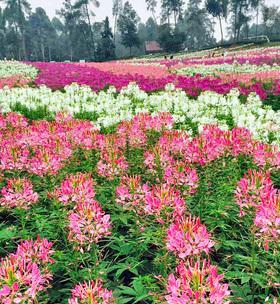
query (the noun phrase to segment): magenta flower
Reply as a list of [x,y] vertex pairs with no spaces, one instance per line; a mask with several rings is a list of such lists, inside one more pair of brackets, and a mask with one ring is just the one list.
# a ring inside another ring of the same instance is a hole
[[181,161],[178,161],[173,164],[172,164],[167,168],[165,169],[164,176],[164,180],[169,184],[181,190],[184,197],[195,193],[199,185],[199,179],[197,174],[196,169],[192,169],[186,166],[185,163]]
[[167,184],[157,185],[152,187],[151,190],[146,193],[145,200],[145,207],[144,211],[148,214],[154,216],[158,222],[163,224],[168,222],[172,219],[177,216],[182,216],[186,209],[186,204],[183,198],[181,197],[180,192],[175,189]]
[[211,240],[211,234],[207,232],[206,227],[201,223],[199,218],[189,216],[188,218],[183,218],[185,217],[175,219],[175,223],[171,224],[167,231],[167,249],[171,251],[180,258],[183,259],[190,256],[201,255],[204,251],[207,255],[210,249],[216,244]]
[[51,256],[56,252],[52,249],[53,243],[48,241],[47,239],[42,239],[38,236],[37,240],[35,241],[31,240],[27,240],[20,243],[17,248],[16,255],[16,256],[24,258],[39,265],[45,265],[49,263],[53,263],[54,261]]
[[89,174],[77,173],[79,174],[71,174],[66,177],[62,182],[60,188],[55,189],[55,191],[50,196],[54,198],[65,205],[71,204],[76,203],[74,204],[80,203],[86,201],[90,201],[94,198],[95,194],[94,188],[94,184],[93,180]]
[[277,191],[273,188],[273,184],[270,178],[270,173],[268,172],[264,173],[253,170],[249,170],[248,174],[244,175],[246,176],[240,180],[235,191],[235,199],[240,208],[240,217],[245,215],[244,209],[250,209],[258,207],[262,201],[262,197],[268,196],[266,194],[273,195]]
[[144,213],[143,212],[145,201],[145,195],[148,191],[150,187],[146,184],[142,185],[141,182],[141,177],[139,176],[125,176],[127,175],[123,176],[120,184],[117,188],[116,191],[116,202],[121,205],[128,209],[131,209],[140,215]]
[[128,167],[128,163],[125,157],[121,151],[117,148],[115,148],[111,147],[106,150],[102,150],[100,160],[97,165],[97,171],[99,175],[108,179],[109,180],[113,180],[117,177],[121,176],[127,171]]
[[265,250],[269,250],[269,245],[275,243],[279,242],[280,234],[280,196],[279,192],[274,192],[269,194],[265,199],[264,197],[262,203],[257,209],[256,216],[254,220],[254,224],[257,230],[256,233],[257,239],[263,243]]
[[52,278],[52,276],[48,270],[48,264],[53,262],[51,255],[55,252],[51,249],[52,244],[45,239],[41,240],[39,237],[36,241],[25,241],[20,244],[15,254],[11,254],[1,260],[0,267],[0,302],[4,304],[23,303],[38,303],[37,297],[41,291],[45,290],[49,287],[49,283]]
[[110,219],[110,215],[106,215],[98,203],[92,199],[91,201],[82,202],[77,205],[74,211],[70,212],[69,219],[69,231],[68,238],[70,242],[74,243],[75,249],[82,251],[85,249],[89,251],[91,248],[92,244],[96,244],[101,239],[111,234],[110,230],[111,228]]
[[112,294],[112,291],[110,291],[103,287],[103,282],[99,279],[95,281],[93,281],[85,282],[81,284],[76,285],[74,289],[70,292],[72,292],[72,298],[67,302],[70,304],[88,304],[92,303],[93,304],[98,303],[107,304],[111,304],[115,303],[115,300]]
[[38,194],[37,193],[33,191],[33,186],[31,182],[27,179],[25,178],[19,178],[15,179],[9,179],[6,187],[2,188],[1,193],[2,197],[0,199],[0,205],[7,209],[16,208],[25,209],[29,209],[32,205],[37,203],[39,198]]
[[199,303],[223,304],[230,303],[229,298],[230,292],[227,284],[222,283],[222,281],[224,276],[219,274],[216,266],[211,265],[209,261],[204,260],[200,263],[199,261],[194,263],[193,261],[187,262],[188,263],[181,262],[177,268],[177,276],[170,274],[168,278],[167,291],[166,299],[168,304],[201,304]]

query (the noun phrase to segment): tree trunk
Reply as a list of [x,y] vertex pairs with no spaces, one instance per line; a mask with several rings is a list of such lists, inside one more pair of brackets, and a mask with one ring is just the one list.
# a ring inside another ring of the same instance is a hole
[[92,50],[89,51],[92,51],[93,50],[93,58],[94,56],[94,40],[93,35],[91,22],[89,13],[88,4],[85,4],[87,17],[88,21],[88,25],[90,30],[90,32],[91,46]]
[[257,8],[256,24],[256,38],[258,36],[258,32],[259,20],[259,5]]
[[45,48],[43,43],[41,40],[41,48],[42,60],[44,63],[45,59]]
[[48,44],[48,51],[49,57],[49,61],[53,61],[52,60],[51,48]]
[[234,40],[236,41],[237,27],[237,8],[235,9],[234,18]]
[[114,26],[114,44],[116,44],[116,39],[117,25],[118,15],[119,14],[115,15]]
[[220,27],[221,37],[221,42],[222,46],[224,42],[223,32],[223,29],[221,20],[221,16],[219,15],[218,15]]
[[21,5],[21,0],[19,0],[17,1],[18,7],[19,21],[19,25],[21,37],[22,51],[22,57],[25,61],[27,58],[26,47],[25,34],[23,18],[23,13],[21,10],[22,3]]

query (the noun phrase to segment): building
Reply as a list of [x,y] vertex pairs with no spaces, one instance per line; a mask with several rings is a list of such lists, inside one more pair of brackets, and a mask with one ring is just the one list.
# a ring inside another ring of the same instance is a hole
[[160,46],[158,42],[154,41],[145,41],[145,50],[146,54],[151,54],[163,52],[163,50]]

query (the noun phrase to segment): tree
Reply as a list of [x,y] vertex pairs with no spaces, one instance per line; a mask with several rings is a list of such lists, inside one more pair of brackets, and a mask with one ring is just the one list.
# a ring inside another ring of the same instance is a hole
[[228,14],[228,10],[229,0],[206,0],[206,10],[214,17],[218,18],[219,22],[220,29],[221,35],[221,42],[223,45],[224,39],[222,23],[222,20],[220,19],[224,18],[226,20]]
[[137,34],[137,26],[139,22],[139,18],[136,12],[133,8],[131,4],[127,1],[128,2],[125,2],[123,10],[119,18],[118,22],[118,26],[121,36],[121,38],[122,44],[130,49],[130,57],[132,53],[132,47],[139,47],[140,43],[139,38]]
[[[82,13],[84,13],[86,17],[88,26],[89,28],[90,35],[91,49],[94,50],[94,41],[91,18],[91,17],[89,16],[94,14],[90,12],[90,8],[89,7],[92,2],[95,7],[99,7],[100,5],[99,1],[95,0],[77,0],[74,6],[77,9],[82,9]],[[93,55],[94,57],[94,54]]]
[[99,41],[96,53],[96,56],[99,61],[104,61],[111,60],[115,58],[115,46],[113,40],[113,34],[111,28],[110,29],[109,19],[110,18],[106,17],[102,25],[101,40]]
[[262,0],[251,0],[251,4],[252,8],[254,8],[256,11],[256,27],[255,36],[258,36],[259,19],[259,14],[260,8],[263,4],[264,1]]
[[280,37],[280,8],[274,5],[272,6],[263,6],[263,8],[262,12],[264,25],[266,30],[266,34],[273,39],[279,39]]
[[182,15],[182,11],[184,3],[183,0],[161,0],[162,19],[163,20],[168,20],[168,24],[170,25],[170,19],[173,14],[174,23],[176,28],[176,25],[178,20]]
[[26,32],[25,34],[26,26],[26,15],[30,15],[31,9],[29,2],[26,0],[0,0],[6,4],[6,6],[4,12],[5,18],[12,27],[14,27],[15,31],[19,36],[21,47],[19,50],[19,59],[23,59],[26,60],[27,58],[26,45]]
[[41,54],[41,56],[36,55],[36,60],[40,59],[41,60],[45,61],[45,51],[47,47],[49,54],[49,60],[51,60],[51,45],[50,40],[54,33],[54,28],[53,28],[48,16],[43,8],[39,7],[40,8],[36,8],[35,13],[31,14],[31,15],[28,22],[29,29],[29,33],[31,37],[32,47],[33,51],[37,52],[39,50]]
[[6,49],[7,45],[6,40],[5,25],[5,21],[2,9],[0,7],[0,46],[1,44],[0,53],[1,58],[7,57],[6,56]]
[[92,60],[94,51],[94,46],[91,42],[94,40],[93,31],[92,27],[89,27],[86,15],[83,10],[84,6],[77,6],[76,2],[73,6],[70,0],[65,0],[63,4],[63,8],[58,12],[61,17],[62,15],[65,26],[65,35],[69,38],[65,41],[70,51],[69,55],[71,60],[76,59],[82,58]]
[[147,10],[151,12],[155,23],[157,23],[157,21],[155,15],[157,5],[157,1],[155,0],[145,0],[146,2]]
[[145,26],[146,28],[146,40],[153,41],[157,41],[158,39],[158,27],[153,18],[149,18],[146,22]]
[[117,24],[120,13],[121,15],[122,7],[122,0],[113,0],[113,3],[112,14],[114,18],[114,43],[116,43],[116,36]]
[[211,46],[215,44],[213,23],[210,19],[205,8],[200,8],[201,0],[190,0],[189,2],[182,21],[178,23],[178,27],[179,27],[181,31],[186,33],[186,37],[185,44],[188,49],[198,49]]
[[169,25],[167,24],[163,24],[163,25],[159,27],[159,35],[158,40],[161,46],[165,51],[170,52],[177,52],[181,50],[185,40],[185,35],[180,29],[178,26],[174,29]]

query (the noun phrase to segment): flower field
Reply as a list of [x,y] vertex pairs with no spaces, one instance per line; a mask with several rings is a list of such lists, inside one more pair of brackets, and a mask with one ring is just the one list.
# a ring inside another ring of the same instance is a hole
[[105,63],[24,63],[3,61],[0,65],[0,144],[0,303],[7,304],[88,304],[163,303],[170,304],[279,303],[280,299],[280,115],[279,48],[268,48],[262,50],[238,51],[208,59],[205,52],[176,57],[172,60],[151,58]]

